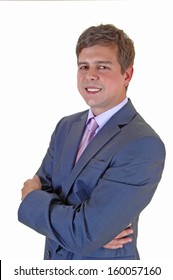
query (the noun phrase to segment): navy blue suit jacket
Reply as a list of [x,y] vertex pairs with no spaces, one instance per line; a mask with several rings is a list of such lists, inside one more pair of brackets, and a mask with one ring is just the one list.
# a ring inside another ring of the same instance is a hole
[[[75,165],[75,160],[78,148],[85,126],[88,111],[79,113],[63,118],[58,124],[52,136],[49,148],[37,173],[43,185],[43,190],[36,190],[29,193],[20,205],[18,215],[19,221],[23,223],[46,237],[45,254],[43,259],[140,259],[136,245],[137,237],[138,218],[141,212],[151,200],[161,177],[164,166],[165,156],[165,148],[163,143],[156,133],[137,112],[130,101],[110,119],[89,144],[79,160]],[[102,248],[131,223],[134,231],[132,242],[127,244],[122,248],[113,250]]]

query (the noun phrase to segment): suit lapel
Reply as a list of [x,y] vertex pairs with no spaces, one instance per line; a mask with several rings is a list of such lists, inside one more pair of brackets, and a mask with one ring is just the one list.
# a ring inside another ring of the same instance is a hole
[[66,180],[71,172],[75,163],[76,154],[78,149],[79,144],[84,131],[87,117],[87,113],[85,113],[81,118],[81,119],[73,123],[71,127],[70,131],[67,137],[66,138],[66,142],[64,146],[62,162],[63,169],[63,176],[65,179]]
[[[97,134],[89,144],[85,150],[76,164],[74,165],[76,155],[78,148],[85,126],[87,114],[79,121],[73,124],[70,133],[68,137],[67,145],[65,146],[66,152],[65,150],[64,158],[65,162],[64,163],[67,168],[66,174],[68,175],[64,182],[63,189],[63,196],[65,200],[75,180],[82,170],[96,153],[101,149],[116,135],[120,132],[122,127],[128,123],[133,118],[136,113],[136,111],[133,106],[130,100],[119,112],[115,114]],[[67,162],[67,158],[68,160],[70,162]]]
[[[71,172],[66,179],[63,186],[63,198],[67,197],[68,194],[75,180],[82,170],[87,164],[90,160],[106,143],[120,131],[120,129],[117,125],[116,126],[113,120],[108,123],[102,128],[88,145],[78,161],[71,170]],[[73,163],[75,158],[78,146],[77,144],[73,153],[72,159]],[[77,139],[77,135],[75,135],[75,139]],[[80,139],[82,134],[81,132],[80,137]],[[72,163],[71,168],[73,165]],[[79,144],[80,140],[78,143]]]
[[120,131],[119,127],[116,125],[114,121],[110,122],[101,129],[97,134],[86,148],[80,158],[77,164],[76,165],[77,169],[79,169],[79,172],[98,151],[103,148],[104,145],[113,137]]

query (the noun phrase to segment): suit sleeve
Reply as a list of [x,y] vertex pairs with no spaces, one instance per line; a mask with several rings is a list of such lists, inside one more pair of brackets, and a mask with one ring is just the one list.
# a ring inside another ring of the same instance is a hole
[[[18,215],[19,221],[47,237],[54,240],[67,250],[76,253],[86,255],[101,247],[111,240],[117,235],[135,219],[150,201],[161,178],[164,165],[165,151],[163,143],[156,137],[142,137],[129,143],[113,157],[111,163],[102,176],[89,197],[85,199],[82,203],[72,206],[63,204],[57,194],[46,192],[42,190],[37,190],[28,194],[19,207]],[[52,161],[49,153],[47,160]]]

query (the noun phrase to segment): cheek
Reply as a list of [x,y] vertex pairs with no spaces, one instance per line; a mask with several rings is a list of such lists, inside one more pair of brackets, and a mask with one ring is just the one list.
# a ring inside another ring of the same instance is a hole
[[100,77],[100,81],[104,84],[111,87],[116,85],[116,83],[117,79],[115,75],[103,75],[101,76]]
[[105,83],[109,89],[110,88],[115,89],[115,90],[120,88],[123,84],[123,82],[121,78],[120,77],[112,76],[113,77],[108,77],[105,81]]
[[80,86],[83,80],[83,76],[79,74],[77,76],[77,85]]
[[85,94],[85,89],[83,87],[83,81],[81,77],[77,77],[77,88],[79,92],[81,95]]
[[81,83],[81,79],[79,75],[77,75],[77,87],[79,88]]

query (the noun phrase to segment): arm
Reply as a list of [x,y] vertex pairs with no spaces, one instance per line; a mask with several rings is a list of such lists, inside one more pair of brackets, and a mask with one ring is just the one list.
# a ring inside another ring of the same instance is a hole
[[[115,249],[122,248],[124,244],[128,243],[132,241],[132,238],[128,236],[133,233],[133,231],[130,227],[130,225],[125,229],[117,236],[107,244],[104,246],[103,247],[107,249]],[[42,188],[41,182],[38,176],[36,175],[31,179],[29,179],[24,182],[24,185],[21,192],[22,194],[22,201],[31,191],[36,190],[41,190]]]
[[[83,254],[87,254],[105,245],[122,231],[132,221],[136,218],[143,209],[150,201],[155,191],[157,185],[160,179],[163,168],[164,160],[164,149],[160,145],[160,141],[149,136],[147,139],[141,139],[134,143],[130,144],[120,152],[118,156],[114,157],[109,168],[102,177],[90,196],[80,204],[75,206],[64,205],[56,193],[50,193],[40,190],[36,190],[29,193],[23,201],[19,209],[19,220],[40,233],[56,241],[63,247],[70,251]],[[145,149],[142,148],[144,145]]]

